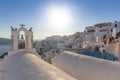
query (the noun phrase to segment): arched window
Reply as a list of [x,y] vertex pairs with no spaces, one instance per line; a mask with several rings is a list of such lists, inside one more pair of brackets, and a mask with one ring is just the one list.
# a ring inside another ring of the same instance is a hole
[[25,32],[24,31],[20,31],[19,36],[19,46],[18,44],[19,49],[25,49]]

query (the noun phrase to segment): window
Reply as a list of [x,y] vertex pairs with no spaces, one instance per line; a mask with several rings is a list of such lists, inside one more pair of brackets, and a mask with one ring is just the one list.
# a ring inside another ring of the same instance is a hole
[[116,23],[114,27],[117,27],[117,25]]

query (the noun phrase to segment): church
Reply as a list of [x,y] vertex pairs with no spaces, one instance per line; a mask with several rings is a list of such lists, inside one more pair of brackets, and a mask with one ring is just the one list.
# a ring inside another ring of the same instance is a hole
[[[120,71],[120,63],[118,62],[114,62],[106,60],[99,59],[91,57],[78,54],[76,54],[72,52],[65,51],[61,53],[61,54],[57,56],[52,60],[52,64],[50,64],[41,59],[41,57],[36,51],[33,47],[33,33],[32,28],[28,29],[25,28],[25,25],[21,24],[19,29],[11,27],[11,41],[12,39],[11,51],[8,52],[8,55],[5,56],[4,59],[0,60],[1,61],[0,66],[0,80],[120,80],[120,75],[119,77]],[[21,36],[20,33],[22,31],[24,32],[24,36],[23,33]]]

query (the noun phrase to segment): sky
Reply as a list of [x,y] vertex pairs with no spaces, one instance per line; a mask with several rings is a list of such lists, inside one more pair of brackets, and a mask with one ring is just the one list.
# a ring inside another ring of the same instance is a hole
[[84,30],[86,26],[91,26],[97,23],[108,22],[120,21],[120,0],[0,0],[0,37],[6,38],[10,38],[11,33],[10,26],[16,27],[19,28],[21,23],[25,24],[27,29],[33,27],[34,37],[34,39],[43,39],[49,36],[56,35],[69,35],[79,31],[79,32]]

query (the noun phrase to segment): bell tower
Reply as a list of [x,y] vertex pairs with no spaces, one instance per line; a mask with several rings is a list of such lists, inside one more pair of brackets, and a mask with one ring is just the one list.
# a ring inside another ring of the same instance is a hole
[[[24,26],[26,25],[22,24],[20,25],[21,27],[17,29],[18,28],[13,28],[11,25],[11,35],[12,47],[12,51],[17,51],[21,49],[30,50],[34,49],[33,48],[33,32],[31,27],[28,31]],[[25,40],[24,42],[25,44],[24,45],[25,47],[24,48],[20,48],[20,43],[21,45],[20,41],[20,37],[19,36],[21,36],[21,38]],[[26,34],[24,34],[25,38],[24,39],[23,35],[20,35],[21,30],[22,31]]]

